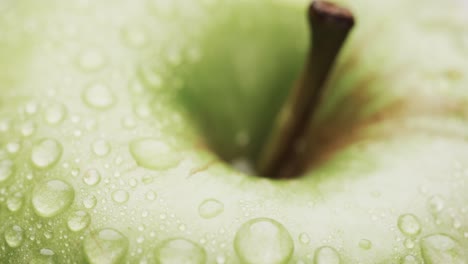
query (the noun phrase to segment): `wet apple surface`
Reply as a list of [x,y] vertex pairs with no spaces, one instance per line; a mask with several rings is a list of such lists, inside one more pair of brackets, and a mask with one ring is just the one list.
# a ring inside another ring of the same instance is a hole
[[468,258],[468,195],[466,183],[468,176],[468,126],[466,106],[468,95],[468,27],[466,5],[461,1],[337,1],[354,12],[357,23],[338,59],[310,126],[315,129],[310,147],[310,170],[301,178],[285,180],[273,180],[239,172],[221,160],[253,157],[258,153],[291,86],[303,66],[308,47],[308,32],[305,12],[309,3],[300,0],[250,1],[185,1],[31,1],[21,0],[0,2],[0,259],[6,263],[404,263],[466,263]]

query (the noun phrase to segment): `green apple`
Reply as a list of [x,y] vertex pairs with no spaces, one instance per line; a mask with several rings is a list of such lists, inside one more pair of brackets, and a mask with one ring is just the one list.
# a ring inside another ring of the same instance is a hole
[[237,166],[255,158],[272,129],[272,124],[303,64],[308,50],[308,32],[305,14],[309,2],[300,0],[186,0],[56,1],[7,0],[0,3],[0,259],[2,263],[425,263],[468,263],[468,59],[468,24],[466,4],[462,1],[344,0],[336,2],[352,10],[357,22],[339,57],[311,123],[309,168],[300,179],[274,180],[240,172],[223,160],[233,161]]

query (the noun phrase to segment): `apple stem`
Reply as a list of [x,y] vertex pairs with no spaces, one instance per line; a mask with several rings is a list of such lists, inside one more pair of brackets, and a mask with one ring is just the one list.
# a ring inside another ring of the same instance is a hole
[[308,12],[309,26],[311,30],[311,46],[303,73],[293,86],[288,97],[279,114],[273,127],[272,132],[266,142],[257,162],[257,170],[263,176],[274,178],[289,178],[297,176],[301,173],[304,165],[301,156],[301,151],[307,144],[307,136],[311,134],[307,129],[323,93],[326,80],[330,73],[336,58],[354,24],[354,18],[351,12],[344,8],[325,1],[317,0],[310,5]]

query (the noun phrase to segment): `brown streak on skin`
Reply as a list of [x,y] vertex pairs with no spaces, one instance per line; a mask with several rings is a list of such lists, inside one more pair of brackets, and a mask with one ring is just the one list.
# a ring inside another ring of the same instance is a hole
[[189,175],[188,173],[187,178],[189,178],[201,172],[208,170],[210,167],[218,162],[218,159],[212,159],[205,164],[201,166],[190,170]]

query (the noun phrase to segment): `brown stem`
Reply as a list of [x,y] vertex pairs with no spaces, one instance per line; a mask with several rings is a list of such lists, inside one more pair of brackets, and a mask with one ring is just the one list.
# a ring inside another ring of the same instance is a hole
[[317,0],[311,4],[308,13],[308,18],[311,31],[311,50],[308,56],[304,71],[292,89],[280,113],[270,136],[266,143],[257,163],[258,172],[264,176],[275,178],[287,178],[297,176],[298,168],[302,167],[300,155],[300,146],[306,144],[306,130],[317,107],[319,100],[323,93],[324,85],[338,54],[354,24],[353,15],[348,10],[325,1]]

